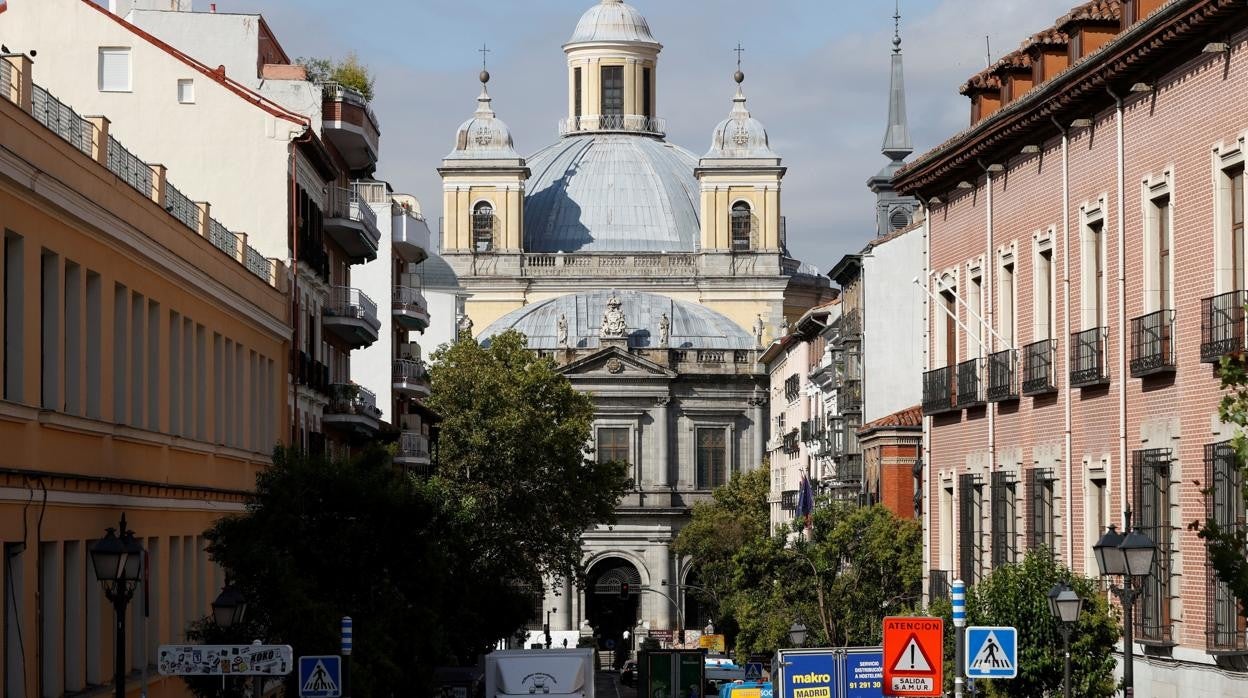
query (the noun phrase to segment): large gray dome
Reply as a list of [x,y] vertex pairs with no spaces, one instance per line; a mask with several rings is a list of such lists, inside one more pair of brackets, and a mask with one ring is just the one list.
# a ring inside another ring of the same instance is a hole
[[579,21],[568,44],[601,41],[621,41],[657,44],[645,18],[636,8],[619,0],[604,0],[586,11]]
[[615,134],[591,134],[567,137],[535,154],[527,161],[532,173],[525,202],[525,251],[538,253],[571,252],[696,252],[700,240],[699,187],[693,173],[698,159],[691,152],[650,136]]
[[731,319],[705,306],[645,292],[599,290],[567,295],[530,304],[511,312],[494,322],[477,337],[479,341],[487,345],[490,338],[507,330],[514,329],[526,335],[530,349],[559,349],[557,333],[560,315],[567,318],[570,348],[598,348],[602,319],[609,299],[613,294],[620,299],[628,330],[628,345],[637,348],[655,348],[659,346],[660,318],[665,313],[671,321],[668,347],[702,349],[756,349],[756,339]]

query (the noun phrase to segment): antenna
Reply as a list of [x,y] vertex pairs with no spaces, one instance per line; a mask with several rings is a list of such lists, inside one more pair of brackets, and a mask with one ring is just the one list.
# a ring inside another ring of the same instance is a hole
[[985,35],[986,51],[986,67],[992,67],[991,50],[990,39],[989,35]]

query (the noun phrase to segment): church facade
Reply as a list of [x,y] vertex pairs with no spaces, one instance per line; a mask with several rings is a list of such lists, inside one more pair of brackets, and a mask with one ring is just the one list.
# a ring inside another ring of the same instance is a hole
[[568,98],[558,141],[525,158],[518,153],[509,129],[494,111],[484,70],[476,113],[458,129],[454,148],[438,168],[444,183],[444,224],[441,253],[466,293],[461,327],[483,343],[511,328],[526,334],[531,349],[554,359],[576,387],[595,399],[595,458],[628,461],[634,488],[619,504],[617,521],[585,532],[586,579],[583,588],[564,580],[548,585],[534,631],[548,618],[556,645],[592,631],[604,649],[626,647],[644,632],[673,639],[710,621],[692,600],[697,584],[696,562],[675,556],[670,546],[697,501],[709,500],[713,488],[761,464],[768,434],[766,417],[767,377],[758,362],[764,348],[810,307],[833,298],[827,279],[806,273],[787,252],[780,190],[786,170],[761,123],[747,110],[740,70],[730,114],[713,129],[711,148],[700,157],[666,140],[658,109],[659,45],[639,10],[619,0],[603,0],[585,12],[566,45]]

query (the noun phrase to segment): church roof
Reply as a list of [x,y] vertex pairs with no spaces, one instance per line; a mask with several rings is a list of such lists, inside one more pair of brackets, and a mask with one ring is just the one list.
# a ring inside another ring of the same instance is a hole
[[698,161],[692,153],[657,138],[632,134],[588,134],[567,137],[535,154],[526,161],[532,172],[525,201],[525,251],[538,253],[571,252],[696,252],[700,240],[699,187],[693,173]]
[[569,343],[570,348],[595,348],[600,346],[599,335],[608,300],[613,294],[620,299],[628,330],[628,345],[634,348],[659,348],[660,318],[665,313],[671,322],[668,347],[675,349],[756,349],[756,339],[731,319],[705,306],[655,294],[633,291],[596,290],[562,296],[530,304],[511,312],[494,322],[478,336],[479,341],[487,345],[490,338],[507,330],[514,329],[526,335],[530,349],[558,349],[558,323],[561,316],[567,317]]
[[647,20],[636,8],[619,0],[602,0],[600,3],[586,11],[579,21],[568,43],[575,43],[605,41],[621,41],[657,44],[650,30]]
[[446,261],[438,255],[431,254],[415,268],[420,275],[423,288],[440,290],[451,289],[457,290],[462,288],[457,275]]

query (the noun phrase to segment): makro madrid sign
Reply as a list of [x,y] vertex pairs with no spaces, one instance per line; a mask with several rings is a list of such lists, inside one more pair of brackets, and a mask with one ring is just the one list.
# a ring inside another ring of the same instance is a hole
[[837,675],[835,661],[835,654],[831,649],[821,651],[787,651],[783,653],[783,680],[781,692],[782,698],[837,698],[838,693],[835,688]]

